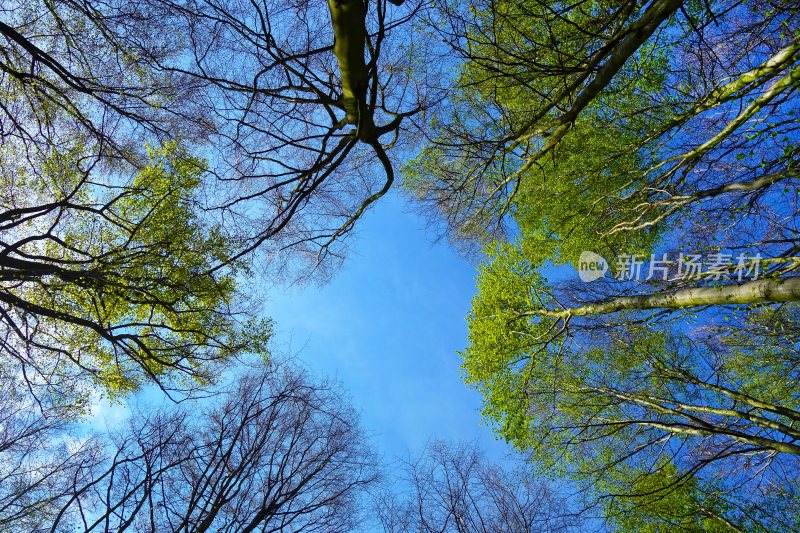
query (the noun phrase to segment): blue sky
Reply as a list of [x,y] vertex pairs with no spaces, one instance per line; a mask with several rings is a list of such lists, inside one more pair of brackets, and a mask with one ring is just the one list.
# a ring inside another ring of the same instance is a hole
[[474,290],[475,265],[460,256],[445,242],[435,243],[423,220],[405,207],[405,201],[396,193],[382,199],[360,222],[344,267],[325,285],[296,288],[274,287],[267,294],[266,313],[276,321],[275,345],[280,352],[294,354],[315,373],[337,379],[350,394],[354,406],[362,415],[362,423],[378,449],[388,459],[419,453],[430,438],[477,440],[489,457],[499,458],[508,454],[506,444],[495,440],[489,427],[481,424],[479,393],[465,386],[460,376],[460,358],[455,351],[466,346],[466,317]]

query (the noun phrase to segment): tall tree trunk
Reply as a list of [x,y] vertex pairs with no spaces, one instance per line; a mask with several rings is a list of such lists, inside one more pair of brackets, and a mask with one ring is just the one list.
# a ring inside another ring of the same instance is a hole
[[674,309],[713,305],[728,305],[779,302],[790,302],[800,300],[800,276],[793,276],[785,278],[756,280],[737,285],[726,285],[714,287],[699,287],[683,289],[667,293],[615,298],[609,301],[590,304],[556,311],[546,309],[525,311],[521,316],[539,315],[560,318],[568,318],[572,316],[580,316],[606,314],[627,310],[666,309]]
[[367,0],[328,0],[334,34],[334,42],[333,51],[339,65],[342,87],[342,104],[346,113],[345,123],[356,125],[359,139],[371,139],[375,129],[372,117],[367,107],[366,97],[369,80],[369,74],[365,60],[366,40],[367,35],[366,26]]

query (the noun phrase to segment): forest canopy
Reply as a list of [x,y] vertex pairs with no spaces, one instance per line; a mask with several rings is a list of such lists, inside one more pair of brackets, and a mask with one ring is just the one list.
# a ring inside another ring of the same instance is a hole
[[[789,2],[581,2],[569,5],[517,0],[474,4],[443,2],[432,17],[454,54],[463,59],[454,96],[436,111],[431,141],[407,167],[406,187],[435,215],[444,219],[452,239],[486,251],[469,320],[469,346],[463,351],[465,380],[483,392],[486,418],[543,473],[558,472],[596,498],[610,520],[626,530],[664,527],[779,531],[797,529],[798,405],[797,312],[798,85],[800,81],[798,9]],[[583,268],[587,256],[604,272],[584,282],[565,280],[560,264]],[[697,268],[687,271],[690,256]]]
[[[535,0],[140,1],[13,0],[0,7],[0,373],[6,385],[0,403],[0,453],[9,459],[0,479],[0,529],[17,524],[48,530],[352,530],[360,525],[359,506],[371,498],[384,531],[570,531],[594,526],[621,531],[791,531],[800,529],[800,230],[798,224],[800,9],[790,0],[585,0],[569,3]],[[396,189],[478,268],[461,361],[462,378],[482,396],[484,421],[525,460],[524,469],[511,471],[485,463],[479,451],[435,441],[405,467],[408,494],[379,491],[381,470],[353,410],[327,381],[316,381],[277,355],[264,287],[269,283],[325,282],[337,273],[365,216]],[[114,435],[82,435],[79,426],[98,395],[122,403],[151,388],[175,405],[137,414]],[[195,420],[183,406],[189,403],[207,410]]]

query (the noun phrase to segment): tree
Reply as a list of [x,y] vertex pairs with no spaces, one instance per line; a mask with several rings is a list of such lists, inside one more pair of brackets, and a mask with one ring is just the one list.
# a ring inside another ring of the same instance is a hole
[[247,318],[247,301],[237,288],[236,276],[247,275],[246,262],[231,262],[225,270],[213,271],[219,260],[226,260],[233,250],[220,227],[205,222],[193,208],[203,163],[185,156],[174,142],[150,150],[151,161],[131,182],[108,188],[96,184],[91,168],[82,171],[79,153],[54,153],[42,165],[43,174],[30,176],[25,168],[4,168],[2,180],[7,203],[2,215],[5,240],[0,258],[4,364],[22,369],[34,397],[59,389],[68,396],[99,384],[111,395],[125,394],[145,381],[187,388],[208,382],[214,365],[245,352],[264,352],[270,324]]
[[[797,424],[800,419],[800,399],[793,385],[797,379],[797,305],[767,306],[755,311],[729,311],[721,325],[704,315],[682,322],[640,321],[625,315],[614,321],[585,321],[574,332],[570,315],[556,319],[516,311],[522,306],[538,305],[543,296],[528,286],[536,271],[520,268],[484,269],[470,319],[470,344],[463,354],[466,380],[484,393],[484,413],[501,435],[529,456],[532,464],[546,474],[558,473],[579,484],[620,516],[633,509],[643,508],[653,515],[669,508],[675,498],[714,514],[713,523],[727,520],[745,529],[785,530],[800,513],[796,506],[796,475],[800,457]],[[766,486],[788,506],[780,511],[764,492]],[[687,513],[686,520],[697,518],[697,514]]]
[[74,484],[89,481],[88,473],[102,461],[99,446],[91,438],[81,442],[63,437],[69,430],[77,414],[72,405],[65,405],[53,400],[36,402],[27,391],[27,384],[18,377],[2,369],[2,384],[0,388],[0,531],[46,531],[57,515],[57,504],[71,494]]
[[782,492],[765,496],[762,507],[755,505],[743,506],[741,502],[732,501],[717,487],[702,484],[695,479],[680,483],[676,483],[680,478],[673,465],[666,464],[658,471],[618,471],[609,479],[601,482],[604,486],[618,488],[620,484],[630,487],[630,495],[626,498],[607,499],[604,506],[612,528],[624,531],[717,531],[721,532],[744,531],[778,531],[795,528],[793,515],[796,504],[793,495]]
[[[273,250],[311,241],[330,244],[347,231],[363,209],[380,196],[368,174],[354,174],[369,155],[358,147],[361,142],[386,174],[379,191],[384,194],[392,179],[390,160],[379,138],[398,133],[402,122],[424,108],[423,86],[410,78],[407,35],[391,38],[418,10],[419,6],[396,8],[392,19],[384,2],[302,2],[287,10],[281,3],[148,1],[134,5],[114,2],[97,7],[65,0],[59,2],[16,6],[5,15],[9,21],[0,28],[8,46],[3,69],[14,105],[6,105],[7,136],[21,139],[27,147],[43,141],[55,143],[65,134],[50,124],[57,119],[93,141],[89,149],[105,157],[135,162],[143,141],[180,140],[209,163],[207,171],[217,178],[208,208],[236,218],[247,232],[242,252],[277,241]],[[100,47],[104,53],[96,57],[86,52]],[[356,106],[362,123],[355,124]]]
[[[40,435],[52,440],[35,442],[17,438],[17,447],[0,450],[7,466],[31,465],[31,469],[15,468],[14,479],[28,479],[28,483],[3,483],[1,524],[36,524],[31,530],[52,531],[282,531],[350,531],[359,523],[359,503],[376,478],[375,462],[352,410],[339,399],[339,391],[326,384],[313,384],[304,372],[285,363],[253,368],[215,398],[195,407],[185,404],[134,415],[125,427],[108,436],[85,436],[51,425],[41,428]],[[59,437],[73,442],[57,467],[49,470],[30,464],[32,454],[54,457]],[[17,420],[27,420],[28,414],[18,413]]]
[[419,457],[407,463],[404,471],[411,491],[398,499],[397,491],[379,500],[375,506],[384,531],[449,532],[527,532],[578,531],[584,522],[575,514],[570,512],[566,500],[546,484],[537,482],[524,472],[510,472],[487,461],[473,444],[458,444],[436,441],[428,446]]
[[103,385],[110,394],[123,394],[150,380],[167,389],[193,389],[219,372],[213,367],[242,353],[263,352],[270,325],[245,319],[258,313],[257,298],[246,298],[240,284],[264,264],[276,276],[282,264],[298,276],[295,268],[321,268],[342,255],[336,246],[365,210],[390,188],[394,176],[389,152],[409,118],[425,107],[424,84],[413,80],[407,53],[416,45],[396,35],[419,8],[419,4],[387,9],[386,2],[301,2],[289,9],[280,2],[190,2],[163,0],[93,4],[72,0],[17,2],[3,9],[0,34],[4,44],[0,59],[0,180],[4,201],[0,209],[0,297],[4,360],[24,371],[35,394],[51,386],[70,391],[82,378],[87,386]]
[[571,262],[586,248],[613,255],[628,246],[632,252],[652,244],[679,215],[691,215],[693,210],[720,211],[719,220],[730,226],[727,216],[735,208],[748,223],[733,226],[744,230],[770,215],[770,201],[781,197],[773,185],[793,186],[797,164],[793,94],[798,82],[797,10],[778,1],[764,8],[740,2],[709,4],[675,2],[597,3],[562,6],[541,0],[478,4],[471,13],[456,2],[441,4],[438,22],[454,51],[464,60],[455,97],[437,113],[429,146],[409,168],[411,190],[444,216],[455,236],[480,239],[497,234],[509,212],[527,237],[539,239],[541,261]]
[[[463,6],[456,2],[441,2],[435,23],[463,62],[454,94],[436,114],[428,147],[408,167],[408,189],[445,219],[455,240],[484,242],[511,235],[512,243],[490,244],[469,319],[470,341],[463,354],[466,381],[483,392],[486,416],[503,436],[531,455],[532,462],[546,472],[562,472],[596,497],[610,515],[641,509],[623,528],[666,527],[791,530],[796,510],[796,440],[795,347],[780,340],[795,324],[795,279],[797,240],[797,92],[800,56],[797,9],[785,2],[596,2],[565,5],[544,1],[514,0]],[[720,254],[727,250],[766,257],[758,279],[734,277],[734,263],[692,278],[679,276],[673,261],[663,279],[634,283],[613,257],[686,252]],[[615,278],[579,284],[553,275],[552,265],[575,264],[584,250],[607,256]],[[762,490],[768,485],[789,506],[780,511]]]

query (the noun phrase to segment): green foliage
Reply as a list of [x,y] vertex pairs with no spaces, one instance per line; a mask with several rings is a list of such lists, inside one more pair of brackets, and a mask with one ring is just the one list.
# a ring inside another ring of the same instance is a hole
[[[733,531],[729,522],[778,531],[797,516],[798,506],[787,499],[785,514],[769,511],[768,499],[750,476],[764,468],[766,483],[791,496],[798,490],[795,481],[782,477],[783,469],[797,469],[797,460],[789,456],[785,466],[772,468],[773,454],[800,433],[793,429],[800,405],[796,386],[798,360],[793,348],[798,340],[796,306],[766,308],[716,327],[708,334],[684,338],[668,328],[651,329],[633,325],[602,328],[600,335],[569,334],[570,324],[534,312],[556,306],[550,289],[523,245],[497,244],[481,269],[469,319],[469,347],[463,352],[465,381],[480,390],[484,398],[484,414],[501,436],[525,453],[538,473],[563,476],[603,499],[606,513],[621,531]],[[773,420],[788,424],[782,429],[772,428]]]
[[150,162],[127,183],[111,185],[90,180],[79,168],[80,147],[64,154],[54,151],[41,167],[41,177],[35,180],[41,191],[28,201],[31,205],[43,201],[42,194],[71,204],[42,220],[34,220],[18,229],[32,234],[52,223],[50,233],[20,248],[29,256],[37,253],[42,274],[6,290],[19,300],[18,306],[41,321],[37,338],[32,340],[44,350],[69,354],[67,365],[77,365],[113,397],[126,394],[149,380],[205,383],[213,377],[213,365],[244,353],[265,353],[271,327],[269,321],[243,321],[247,311],[246,300],[238,290],[239,280],[250,274],[246,262],[228,260],[235,253],[235,244],[219,226],[203,220],[195,197],[205,168],[201,161],[187,155],[175,141],[148,150]]
[[[621,9],[618,2],[593,1],[565,7],[554,3],[523,0],[507,0],[470,6],[469,22],[463,30],[469,58],[461,67],[459,87],[430,125],[438,137],[404,168],[404,187],[418,198],[435,203],[457,239],[487,240],[497,233],[491,229],[509,214],[527,242],[534,264],[576,262],[581,252],[588,249],[604,255],[649,252],[661,234],[659,226],[636,232],[612,232],[642,201],[632,194],[647,184],[647,170],[659,159],[654,139],[642,141],[675,111],[653,105],[653,94],[665,93],[667,58],[678,40],[674,35],[642,47],[569,127],[569,133],[533,165],[527,164],[548,141],[549,131],[574,95],[557,100],[567,86],[582,87],[587,59],[616,39],[615,32],[631,13]],[[442,9],[459,12],[455,4]]]
[[[687,2],[676,10],[671,2],[629,3],[594,1],[566,5],[547,1],[505,0],[462,5],[457,2],[439,3],[441,22],[453,36],[453,48],[464,58],[455,92],[431,122],[432,140],[406,168],[405,187],[443,215],[455,240],[476,239],[482,243],[513,234],[514,244],[493,244],[480,273],[469,319],[469,346],[463,351],[465,381],[483,392],[485,417],[545,474],[559,473],[609,502],[605,509],[620,530],[644,531],[761,529],[779,530],[786,525],[777,513],[755,511],[772,504],[758,483],[794,495],[796,482],[782,473],[796,471],[798,409],[796,339],[790,336],[796,311],[776,306],[747,311],[720,327],[713,310],[702,312],[691,325],[682,322],[679,308],[658,313],[634,308],[639,296],[692,286],[690,282],[653,283],[641,289],[610,281],[580,288],[548,279],[550,266],[576,262],[582,251],[593,251],[607,258],[698,244],[693,253],[728,246],[745,251],[753,242],[773,248],[772,258],[796,254],[796,184],[780,194],[772,183],[794,179],[791,143],[797,132],[792,107],[798,57],[796,12],[787,4],[776,4],[774,19],[765,20],[756,6]],[[650,14],[656,18],[658,28],[634,51],[627,47]],[[606,301],[624,297],[629,312],[590,316]],[[581,302],[581,312],[570,313],[567,302]]]
[[714,501],[714,495],[700,489],[697,479],[687,479],[681,476],[673,463],[667,463],[652,471],[638,471],[621,468],[598,482],[598,489],[614,493],[623,490],[630,496],[623,498],[608,498],[604,501],[606,514],[617,531],[634,531],[643,533],[692,532],[715,532],[723,533],[737,531],[723,518],[724,504]]
[[[632,326],[604,329],[603,337],[555,337],[560,325],[537,316],[521,316],[521,310],[536,308],[544,286],[522,254],[506,249],[483,268],[469,321],[470,344],[463,354],[466,380],[484,393],[484,415],[493,422],[498,433],[526,454],[537,473],[565,476],[602,500],[606,514],[620,531],[733,531],[728,521],[777,532],[800,516],[795,495],[799,486],[789,473],[798,467],[798,460],[790,456],[779,460],[773,456],[782,443],[796,438],[796,430],[775,431],[768,420],[795,426],[791,413],[783,415],[783,408],[800,414],[797,391],[793,389],[798,359],[782,347],[782,336],[769,343],[752,333],[774,315],[746,326],[730,324],[715,331],[718,336],[682,339],[667,330],[650,331]],[[771,492],[764,494],[758,483],[764,483],[787,495],[784,511],[776,512]],[[757,440],[748,440],[748,435],[774,440],[774,449]],[[791,344],[794,330],[783,329]],[[794,312],[783,311],[791,324]],[[747,394],[747,402],[733,395]]]
[[469,346],[462,355],[464,359],[463,367],[466,383],[477,386],[483,393],[485,401],[484,413],[487,418],[500,425],[500,432],[506,439],[517,442],[526,439],[527,433],[526,398],[524,393],[527,362],[529,358],[530,336],[528,318],[518,316],[520,311],[535,303],[536,296],[534,290],[538,276],[516,247],[507,244],[498,246],[494,253],[494,261],[482,266],[478,278],[478,293],[473,300],[472,310],[468,318],[469,330]]
[[660,235],[658,231],[624,232],[608,235],[608,231],[624,218],[627,207],[639,200],[630,198],[630,192],[640,184],[644,165],[633,135],[622,129],[615,129],[591,118],[578,120],[566,141],[555,148],[553,154],[523,178],[516,200],[514,214],[524,239],[522,244],[530,253],[530,257],[537,266],[550,261],[556,264],[571,263],[576,266],[581,253],[588,250],[610,258],[623,251],[627,253],[649,253]]

